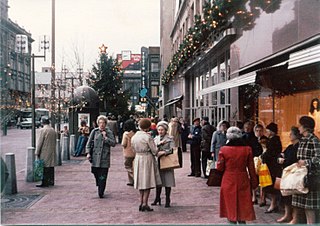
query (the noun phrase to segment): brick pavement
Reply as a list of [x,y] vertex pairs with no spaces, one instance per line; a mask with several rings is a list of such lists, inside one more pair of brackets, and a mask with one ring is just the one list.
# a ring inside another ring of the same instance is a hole
[[[123,160],[121,146],[118,144],[112,151],[112,155],[111,166],[107,183],[107,189],[106,198],[102,199],[98,199],[97,190],[93,176],[90,172],[90,165],[88,161],[84,161],[83,157],[71,159],[83,160],[77,165],[74,161],[62,163],[64,164],[55,168],[56,181],[54,187],[46,188],[39,188],[35,187],[35,183],[26,183],[24,180],[24,171],[19,172],[17,176],[18,180],[18,189],[19,195],[28,194],[39,194],[43,196],[42,198],[27,209],[2,209],[1,224],[227,224],[227,220],[219,218],[219,188],[208,187],[205,180],[201,178],[187,177],[189,170],[189,152],[183,154],[184,160],[184,168],[175,170],[176,186],[172,192],[172,208],[164,208],[164,205],[154,207],[154,212],[138,212],[139,198],[139,192],[126,184],[127,175],[123,165]],[[247,223],[260,224],[275,224],[275,220],[281,215],[277,214],[264,214],[265,207],[262,208],[255,206],[257,221]],[[149,201],[153,201],[156,192],[152,189]],[[163,203],[165,195],[163,190],[162,199]]]

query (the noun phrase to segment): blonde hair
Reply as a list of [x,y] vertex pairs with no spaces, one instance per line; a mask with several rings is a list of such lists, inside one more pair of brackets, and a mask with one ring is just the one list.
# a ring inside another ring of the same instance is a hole
[[99,117],[98,115],[97,121],[96,121],[98,125],[100,120],[104,120],[107,125],[108,120],[106,116],[102,115],[100,115]]

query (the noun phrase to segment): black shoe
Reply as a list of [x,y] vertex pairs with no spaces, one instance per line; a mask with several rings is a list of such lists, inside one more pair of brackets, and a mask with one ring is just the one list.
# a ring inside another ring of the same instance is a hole
[[153,203],[150,204],[153,206],[157,205],[158,202],[161,207],[161,199],[160,198],[158,199],[156,198]]
[[127,183],[127,186],[133,186],[135,185],[131,183]]
[[143,204],[139,205],[139,211],[142,211],[142,205]]
[[256,200],[254,201],[252,201],[253,206],[254,205],[257,205],[258,203],[258,201]]
[[150,212],[154,210],[152,209],[148,206],[142,206],[141,211],[144,212],[146,212],[144,211]]
[[192,173],[187,176],[189,177],[194,176],[196,175]]
[[263,202],[259,204],[259,208],[260,207],[266,206],[266,202]]
[[169,202],[165,204],[165,208],[167,208],[171,207],[170,204],[170,202]]
[[201,177],[201,174],[196,174],[195,177]]
[[264,212],[268,214],[269,213],[276,213],[280,210],[279,209],[278,207],[273,208],[275,209],[269,210],[268,209]]
[[37,187],[48,187],[48,185],[40,184],[38,185],[35,186]]
[[104,194],[99,193],[99,198],[104,198]]

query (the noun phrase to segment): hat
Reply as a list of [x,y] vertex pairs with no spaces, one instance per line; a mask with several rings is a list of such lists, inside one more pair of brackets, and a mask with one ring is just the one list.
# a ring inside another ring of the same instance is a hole
[[276,124],[272,122],[271,124],[270,122],[270,124],[266,126],[266,130],[267,129],[275,133],[276,135],[278,131],[278,127],[277,124]]
[[200,121],[200,118],[195,118],[194,120],[193,118],[193,123],[196,121]]
[[168,130],[168,123],[165,121],[160,121],[159,123],[158,121],[157,128],[160,126],[163,127],[167,132]]
[[139,125],[139,126],[142,130],[149,129],[151,125],[151,121],[150,120],[146,118],[142,118],[141,120],[140,118]]
[[209,118],[206,116],[205,116],[201,118],[203,119],[201,120],[208,122],[209,122]]
[[237,127],[233,126],[234,127],[230,127],[227,131],[226,136],[228,140],[232,140],[242,138],[242,134],[241,130]]
[[314,119],[308,116],[302,116],[299,120],[300,125],[302,126],[306,129],[310,130],[312,132],[314,131],[315,123]]

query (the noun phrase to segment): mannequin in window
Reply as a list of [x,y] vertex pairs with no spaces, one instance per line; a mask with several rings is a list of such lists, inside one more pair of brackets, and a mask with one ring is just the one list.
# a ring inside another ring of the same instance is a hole
[[309,116],[313,118],[315,122],[315,126],[314,135],[316,135],[319,139],[320,137],[320,100],[317,98],[312,99],[310,106],[309,115]]

